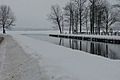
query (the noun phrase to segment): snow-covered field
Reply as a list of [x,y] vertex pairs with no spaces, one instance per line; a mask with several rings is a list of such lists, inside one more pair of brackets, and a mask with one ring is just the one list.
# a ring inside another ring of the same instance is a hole
[[[20,34],[44,34],[44,32],[18,32],[9,32],[9,33],[19,44],[24,50],[27,54],[31,55],[31,57],[38,60],[39,61],[39,65],[40,67],[46,75],[47,79],[48,80],[120,80],[120,75],[119,77],[120,71],[120,61],[112,60],[90,54],[85,53],[85,52],[74,50],[60,46],[52,44],[51,43],[38,40],[27,37]],[[50,33],[49,31],[47,34]],[[57,32],[52,32],[55,33]]]

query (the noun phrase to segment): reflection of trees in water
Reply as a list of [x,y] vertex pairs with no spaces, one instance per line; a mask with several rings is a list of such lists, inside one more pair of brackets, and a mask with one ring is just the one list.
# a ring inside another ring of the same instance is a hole
[[[69,39],[68,41],[68,45],[67,47],[71,47],[69,48],[80,50],[91,53],[92,54],[94,54],[106,57],[113,59],[119,59],[116,54],[116,52],[112,51],[114,50],[109,49],[108,44],[96,43],[97,42],[84,41],[73,39]],[[65,39],[64,38],[60,38],[59,45],[65,46],[65,44],[67,44],[65,41]]]
[[90,53],[94,54],[94,43],[91,42],[90,49]]
[[100,55],[106,57],[108,57],[108,45],[106,44],[95,43],[91,42],[90,49],[90,53]]
[[64,46],[64,39],[62,38],[60,38],[59,45]]
[[[88,41],[84,42],[84,41],[76,40],[76,39],[69,39],[69,47],[73,49],[82,50],[83,51],[89,52],[89,49],[88,48],[90,48],[90,52],[91,54],[96,54],[96,55],[104,56],[104,57],[108,57],[108,45],[107,44],[95,43],[94,42],[88,42]],[[84,43],[82,44],[82,43]],[[90,44],[90,45],[89,45]],[[89,47],[90,46],[90,47]]]
[[107,50],[104,50],[105,52],[104,56],[107,57],[108,57],[108,45],[106,43],[105,48]]
[[59,45],[62,45],[62,39],[60,37]]
[[82,50],[82,41],[80,41],[80,48],[78,49]]
[[72,47],[72,39],[69,39],[69,43],[71,49]]
[[85,51],[88,52],[89,52],[89,50],[88,47],[89,49],[88,42],[87,40],[85,47]]
[[97,55],[102,55],[102,46],[100,44],[96,44],[97,48],[96,46],[97,50],[95,51],[97,51]]
[[79,41],[80,43],[80,49],[82,46],[82,44],[80,40],[73,39],[69,39],[69,47],[73,49],[77,49],[78,51],[79,47]]
[[109,58],[114,59],[118,59],[117,54],[116,56],[116,52],[114,52],[114,51],[110,49],[110,53],[108,55]]
[[78,40],[74,39],[72,41],[72,49],[78,49]]

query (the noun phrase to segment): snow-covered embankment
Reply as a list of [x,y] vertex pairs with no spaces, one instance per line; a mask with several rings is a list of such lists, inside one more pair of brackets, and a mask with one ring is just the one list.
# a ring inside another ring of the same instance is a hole
[[26,52],[34,58],[39,60],[39,64],[41,68],[46,74],[50,80],[119,80],[120,78],[119,73],[120,75],[120,61],[115,61],[98,56],[85,53],[85,52],[73,50],[71,49],[56,45],[46,42],[38,40],[33,39],[25,36],[19,35],[12,35],[15,40],[19,43]]

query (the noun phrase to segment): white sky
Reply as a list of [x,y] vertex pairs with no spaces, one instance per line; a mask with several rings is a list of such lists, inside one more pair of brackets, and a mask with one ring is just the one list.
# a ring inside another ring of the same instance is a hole
[[[19,27],[28,27],[43,28],[49,28],[53,27],[51,26],[52,22],[51,24],[47,19],[47,15],[50,13],[50,9],[51,5],[56,4],[64,5],[68,0],[0,0],[0,4],[5,4],[10,5],[12,9],[15,14],[17,20],[16,21],[16,26]],[[114,0],[110,0],[113,2],[114,2]]]

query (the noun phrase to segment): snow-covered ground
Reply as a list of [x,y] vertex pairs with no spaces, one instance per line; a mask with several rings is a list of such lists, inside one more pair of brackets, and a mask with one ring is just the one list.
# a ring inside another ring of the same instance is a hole
[[19,44],[10,36],[4,35],[4,41],[3,41],[1,45],[0,43],[0,80],[42,80],[40,79],[44,77],[41,77],[41,72],[38,62],[39,64],[38,60],[37,60],[34,58],[30,57],[30,55],[26,54]]
[[[33,58],[38,60],[39,61],[39,65],[40,67],[46,75],[47,78],[43,80],[120,80],[120,75],[119,77],[120,71],[120,61],[112,60],[108,59],[98,56],[90,54],[85,53],[85,52],[74,50],[60,46],[52,44],[48,42],[40,41],[41,40],[32,39],[32,38],[21,35],[19,34],[25,34],[25,32],[23,33],[21,32],[17,34],[13,34],[11,31],[10,34],[19,44],[24,50],[27,54],[28,54]],[[30,31],[28,34],[32,34]],[[43,34],[45,32],[39,32]]]

